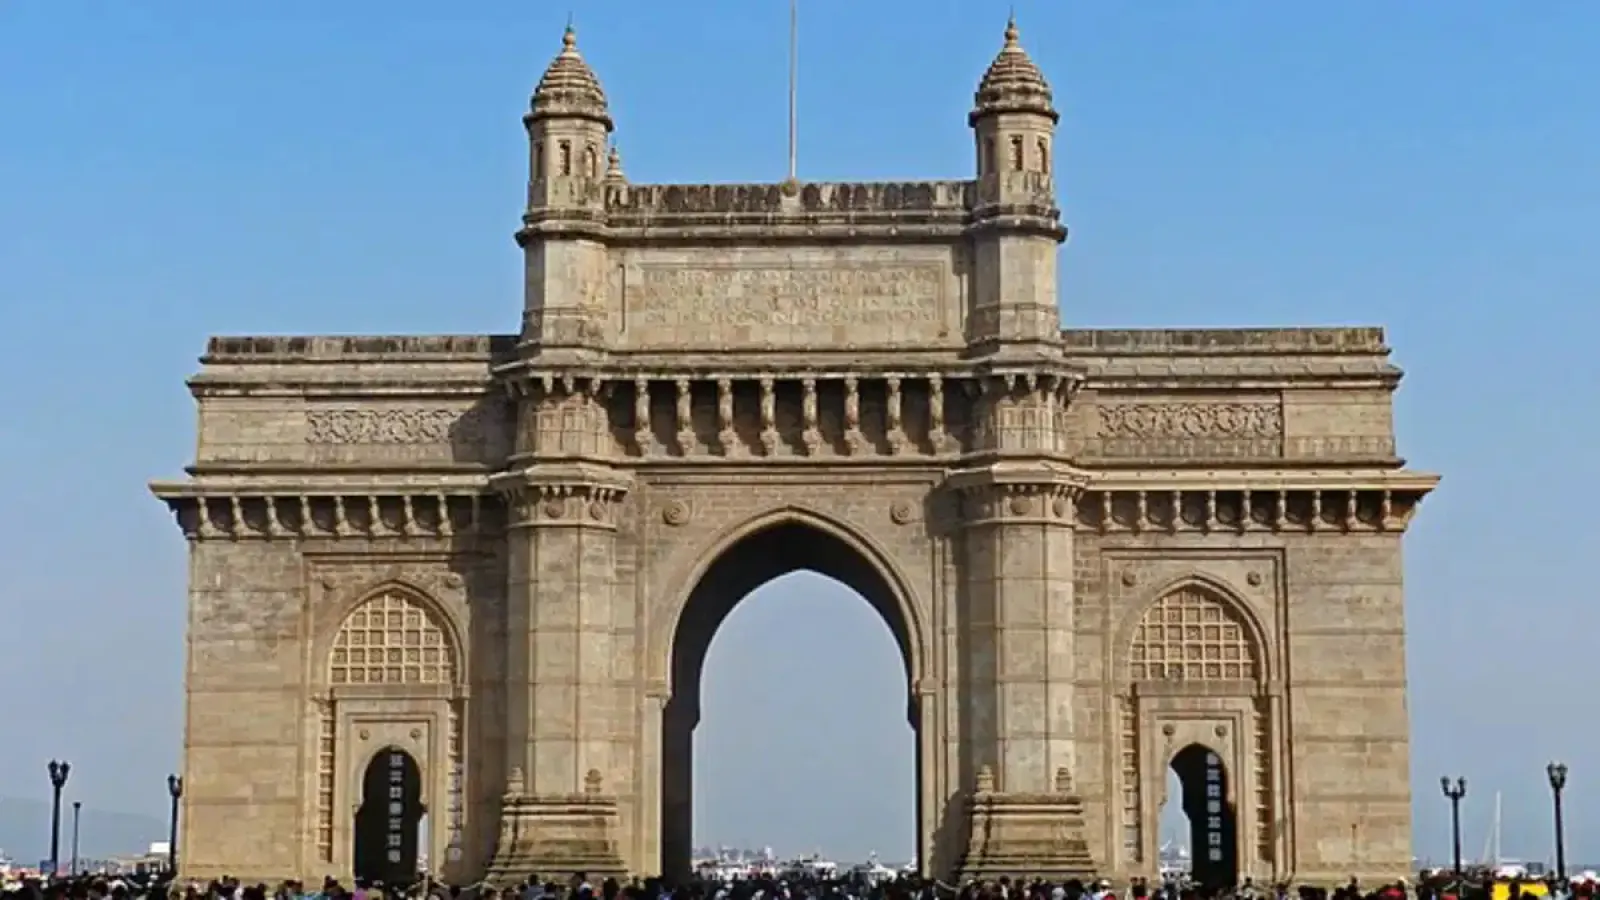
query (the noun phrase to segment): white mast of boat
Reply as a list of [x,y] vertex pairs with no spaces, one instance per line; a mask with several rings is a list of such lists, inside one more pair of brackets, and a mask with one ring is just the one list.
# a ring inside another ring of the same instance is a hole
[[1501,861],[1501,806],[1499,806],[1499,791],[1494,791],[1494,865],[1498,866]]
[[1502,794],[1497,790],[1494,797],[1493,816],[1490,832],[1486,835],[1486,840],[1482,858],[1490,868],[1495,868],[1500,865],[1502,849]]

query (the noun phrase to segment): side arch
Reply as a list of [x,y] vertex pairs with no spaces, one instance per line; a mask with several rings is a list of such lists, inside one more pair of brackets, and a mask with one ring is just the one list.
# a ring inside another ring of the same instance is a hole
[[885,589],[886,597],[865,596],[880,615],[899,643],[911,687],[924,677],[928,658],[926,624],[917,592],[892,555],[866,533],[828,514],[793,503],[749,517],[719,532],[670,583],[667,596],[672,598],[665,614],[658,617],[650,627],[649,677],[669,695],[675,690],[675,664],[686,619],[704,614],[707,632],[714,633],[726,617],[749,592],[776,577],[798,570],[817,571],[867,596],[872,584],[853,584],[849,572],[840,573],[825,559],[811,559],[803,548],[783,545],[793,556],[747,568],[743,578],[736,572],[715,586],[715,597],[707,595],[707,586],[719,577],[718,566],[727,566],[748,542],[763,536],[773,537],[787,532],[794,537],[820,537],[830,548],[848,550]]
[[462,689],[468,682],[467,647],[462,624],[449,608],[425,589],[405,579],[390,577],[377,582],[340,600],[319,619],[311,657],[313,682],[326,690],[338,687],[350,687],[350,683],[336,684],[331,677],[336,651],[341,638],[358,614],[372,611],[374,606],[387,598],[399,598],[419,612],[442,636],[442,648],[450,660],[451,678],[437,685],[455,690]]
[[1256,672],[1251,680],[1263,685],[1278,681],[1280,668],[1276,648],[1257,613],[1235,588],[1223,580],[1202,572],[1189,572],[1160,583],[1142,596],[1139,602],[1125,612],[1117,625],[1112,648],[1117,683],[1127,685],[1133,681],[1133,646],[1141,625],[1151,611],[1173,596],[1187,590],[1199,593],[1222,608],[1229,617],[1239,624],[1257,659]]

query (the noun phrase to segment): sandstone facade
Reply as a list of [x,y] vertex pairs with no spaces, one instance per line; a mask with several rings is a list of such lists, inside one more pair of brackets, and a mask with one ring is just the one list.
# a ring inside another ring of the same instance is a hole
[[213,338],[191,387],[199,407],[198,455],[185,480],[155,485],[191,544],[182,863],[187,875],[348,875],[367,764],[396,747],[418,762],[432,858],[457,879],[568,867],[654,872],[687,864],[691,746],[703,657],[717,624],[752,587],[796,567],[827,573],[861,593],[890,623],[905,657],[909,718],[918,730],[920,861],[933,872],[1019,870],[1151,873],[1168,764],[1197,744],[1218,768],[1239,871],[1262,878],[1398,874],[1411,866],[1401,545],[1407,521],[1436,478],[1406,470],[1394,447],[1390,397],[1401,379],[1378,328],[1075,332],[1058,323],[1056,249],[1063,238],[1050,156],[1058,115],[1013,29],[974,98],[975,175],[967,180],[872,184],[630,185],[620,169],[604,95],[570,35],[530,106],[524,318],[515,336]]

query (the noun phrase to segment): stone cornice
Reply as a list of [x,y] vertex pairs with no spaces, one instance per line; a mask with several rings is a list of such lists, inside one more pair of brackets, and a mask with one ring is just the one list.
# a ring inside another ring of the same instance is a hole
[[318,489],[301,485],[225,485],[160,482],[151,484],[151,491],[169,507],[186,537],[192,540],[238,540],[249,539],[461,537],[501,531],[498,499],[468,486],[432,485],[424,488],[389,485],[343,486]]
[[[1209,478],[1166,477],[1101,478],[1081,495],[1077,508],[1078,528],[1101,533],[1167,533],[1404,532],[1423,498],[1438,484],[1437,476],[1403,471],[1389,473],[1330,472],[1296,476],[1292,473],[1212,473]],[[1179,473],[1150,473],[1156,477]]]
[[386,364],[487,361],[510,357],[515,351],[516,335],[306,335],[302,336],[215,336],[208,340],[205,353],[199,360],[204,365],[277,363],[336,364],[360,361]]
[[1386,356],[1390,353],[1382,327],[1310,327],[1303,328],[1207,329],[1063,329],[1062,338],[1072,355],[1120,357],[1131,356],[1180,357],[1184,356],[1283,355]]
[[1214,469],[1203,472],[1180,470],[1152,470],[1098,473],[1090,487],[1095,491],[1240,489],[1297,491],[1327,489],[1387,490],[1415,494],[1428,494],[1442,480],[1436,474],[1406,470],[1362,469],[1292,469],[1261,468]]

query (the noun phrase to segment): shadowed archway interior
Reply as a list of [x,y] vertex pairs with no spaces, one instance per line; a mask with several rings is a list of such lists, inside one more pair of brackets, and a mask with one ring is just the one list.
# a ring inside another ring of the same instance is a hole
[[1192,875],[1197,884],[1221,892],[1237,885],[1239,870],[1236,810],[1229,798],[1229,774],[1220,755],[1208,747],[1197,743],[1186,746],[1175,755],[1170,764],[1181,784],[1181,806],[1189,821]]
[[417,878],[419,862],[419,826],[425,813],[422,799],[420,766],[406,750],[391,746],[380,750],[368,764],[364,773],[361,803],[355,815],[354,844],[354,873],[358,879],[394,886],[408,886]]
[[914,732],[919,726],[917,707],[910,693],[913,636],[894,588],[879,569],[853,545],[825,530],[802,521],[788,520],[757,530],[726,548],[706,571],[688,597],[672,638],[671,669],[672,694],[663,711],[661,843],[663,872],[676,876],[687,876],[692,868],[693,790],[693,734],[701,716],[701,686],[707,654],[719,628],[740,602],[762,585],[792,572],[809,571],[837,581],[864,598],[887,624],[898,647],[906,673],[908,721]]

